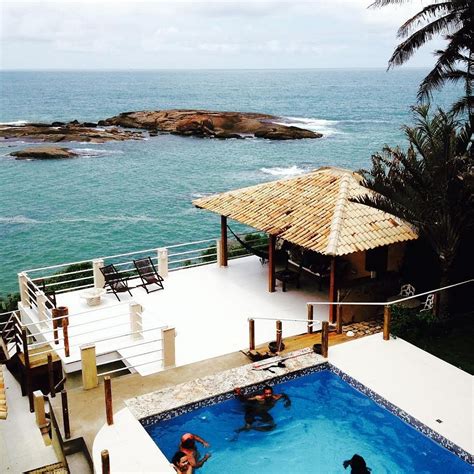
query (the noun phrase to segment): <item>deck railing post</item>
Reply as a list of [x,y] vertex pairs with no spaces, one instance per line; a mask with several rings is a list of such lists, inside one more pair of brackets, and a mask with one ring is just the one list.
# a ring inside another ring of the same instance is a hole
[[47,298],[44,292],[39,290],[36,294],[37,308],[38,314],[38,318],[42,326],[44,326],[46,322],[47,318],[46,313],[46,304]]
[[64,428],[65,438],[68,439],[71,437],[70,430],[70,425],[69,414],[68,403],[67,392],[65,389],[61,391],[62,410],[63,424]]
[[27,332],[24,327],[21,332],[22,347],[24,358],[24,366],[25,372],[24,376],[26,393],[28,395],[30,412],[34,412],[34,403],[33,394],[31,388],[31,372],[28,347]]
[[175,343],[176,331],[174,327],[170,328],[166,328],[161,330],[162,341],[163,357],[163,366],[166,370],[166,368],[174,367],[176,365],[175,352]]
[[216,258],[218,266],[222,266],[222,248],[221,239],[219,238],[217,239],[216,240]]
[[307,333],[309,334],[313,333],[314,312],[314,306],[311,304],[307,304],[307,318],[308,322],[307,327]]
[[250,351],[255,350],[255,323],[254,319],[249,319],[249,349]]
[[390,333],[391,313],[391,306],[389,305],[385,305],[384,308],[384,315],[383,336],[383,340],[389,340],[390,338]]
[[228,249],[227,226],[227,217],[221,214],[221,228],[220,243],[219,247],[221,252],[218,252],[219,260],[219,266],[225,267],[228,266]]
[[329,332],[329,323],[328,321],[324,321],[322,322],[321,343],[321,355],[325,358],[329,357],[328,356],[328,352]]
[[19,289],[20,295],[20,300],[23,306],[26,307],[30,307],[30,299],[28,295],[27,284],[27,277],[26,273],[23,272],[18,274]]
[[129,304],[130,326],[130,332],[135,334],[131,334],[133,339],[140,339],[144,336],[140,333],[142,329],[142,315],[143,307],[137,303],[133,302]]
[[94,259],[92,262],[93,273],[94,287],[97,288],[104,288],[105,283],[105,279],[100,269],[104,267],[104,260],[102,259]]
[[111,381],[110,376],[105,376],[104,379],[104,390],[106,410],[106,417],[107,423],[108,425],[112,425],[114,423],[113,419],[113,415],[112,396]]
[[276,323],[276,352],[280,352],[282,344],[282,322],[279,320],[277,320]]
[[107,451],[106,449],[101,451],[101,458],[102,470],[102,474],[110,474],[110,461],[108,449]]
[[70,355],[69,339],[68,332],[68,318],[66,317],[62,319],[63,340],[64,345],[65,357],[69,357]]
[[336,333],[338,334],[342,334],[342,307],[341,305],[337,305],[336,308]]
[[87,344],[80,347],[81,351],[82,372],[82,376],[83,388],[87,390],[94,388],[98,385],[98,381],[96,359],[96,349],[94,344]]
[[34,393],[33,391],[34,407],[36,422],[37,426],[41,429],[46,427],[47,425],[45,410],[45,403],[44,396],[40,389],[36,391]]
[[168,262],[169,264],[168,249],[166,248],[158,248],[157,250],[158,262],[158,272],[161,277],[166,278],[168,275]]
[[54,369],[53,365],[52,354],[48,352],[47,356],[47,360],[48,380],[50,396],[55,399],[55,394],[54,373]]

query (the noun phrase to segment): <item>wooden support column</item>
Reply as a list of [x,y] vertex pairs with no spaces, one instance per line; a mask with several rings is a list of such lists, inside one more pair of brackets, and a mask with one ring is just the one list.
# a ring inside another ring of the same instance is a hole
[[321,355],[325,358],[329,357],[328,356],[328,350],[329,328],[329,324],[326,320],[322,322],[321,344]]
[[384,305],[384,314],[383,335],[383,340],[389,340],[390,338],[390,332],[391,312],[391,307],[390,305],[386,305],[385,307]]
[[98,380],[96,358],[96,349],[94,344],[87,344],[80,347],[81,351],[82,371],[82,376],[83,388],[86,390],[94,388],[98,385]]
[[255,350],[255,323],[254,319],[249,319],[249,349],[250,351]]
[[38,391],[33,392],[36,421],[37,426],[41,429],[46,427],[47,425],[46,417],[45,412],[45,406],[44,395],[39,389]]
[[70,355],[69,339],[68,332],[68,319],[67,317],[62,319],[63,340],[64,345],[65,357],[69,357]]
[[22,347],[24,358],[24,368],[25,372],[24,376],[25,384],[25,389],[29,400],[29,404],[30,412],[34,413],[34,402],[33,393],[31,387],[31,372],[28,346],[27,333],[25,328],[23,328],[21,333],[21,337],[22,343],[23,349]]
[[102,449],[101,454],[102,474],[110,474],[110,461],[109,454],[108,450],[103,450]]
[[64,428],[65,438],[68,439],[71,437],[70,430],[70,424],[69,415],[68,402],[67,393],[66,389],[61,391],[62,411],[63,422]]
[[336,308],[336,333],[338,334],[342,334],[342,307],[341,305],[337,305]]
[[228,266],[228,253],[227,230],[227,217],[222,215],[221,216],[221,233],[220,244],[221,248],[220,249],[220,258],[219,265],[224,267]]
[[313,333],[314,310],[314,308],[312,304],[307,304],[307,321],[308,319],[307,326],[307,333],[309,334]]
[[[330,272],[329,297],[329,302],[335,302],[337,298],[335,275],[336,271],[336,257],[331,257]],[[336,309],[335,305],[329,305],[329,322],[334,323],[336,319]]]
[[276,320],[276,351],[278,354],[281,350],[282,342],[282,323],[279,319],[277,322]]
[[163,353],[162,351],[163,359],[163,368],[165,369],[175,367],[176,363],[175,349],[176,331],[174,327],[170,327],[161,330],[162,345]]
[[275,288],[276,284],[275,279],[275,252],[276,236],[269,234],[269,244],[268,253],[269,257],[268,262],[268,292],[275,292]]
[[106,417],[107,423],[108,425],[112,425],[114,423],[113,418],[112,394],[111,381],[110,376],[105,376],[104,379],[104,390],[106,410]]
[[48,380],[50,395],[53,398],[55,398],[55,394],[54,373],[54,369],[53,365],[52,354],[48,352],[47,357],[48,376]]

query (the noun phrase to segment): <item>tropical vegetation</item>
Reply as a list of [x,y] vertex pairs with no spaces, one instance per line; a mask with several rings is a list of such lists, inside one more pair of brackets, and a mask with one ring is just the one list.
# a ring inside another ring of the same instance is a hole
[[[458,100],[451,108],[454,113],[464,112],[468,114],[471,130],[474,129],[474,8],[474,0],[434,0],[431,4],[427,5],[419,12],[408,20],[399,28],[397,36],[403,40],[396,48],[389,61],[389,68],[404,64],[422,46],[436,36],[442,36],[447,42],[446,48],[434,52],[437,59],[435,66],[422,81],[419,87],[418,96],[420,100],[429,99],[433,91],[441,88],[445,83],[463,83],[465,95]],[[405,3],[409,0],[376,0],[370,7],[383,7],[389,5]]]

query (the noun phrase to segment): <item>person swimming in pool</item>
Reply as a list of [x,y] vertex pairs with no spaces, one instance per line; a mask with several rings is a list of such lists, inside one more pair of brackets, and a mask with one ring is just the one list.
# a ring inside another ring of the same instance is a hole
[[179,447],[179,451],[185,453],[190,464],[192,468],[199,468],[211,457],[211,453],[207,453],[199,460],[199,454],[197,449],[196,442],[197,441],[206,447],[210,447],[209,443],[197,435],[190,433],[184,433],[181,438],[181,442]]
[[245,404],[245,425],[237,430],[237,432],[253,429],[260,431],[269,431],[274,429],[276,425],[272,416],[269,412],[270,409],[274,407],[279,400],[284,399],[284,407],[288,408],[291,404],[289,397],[285,394],[274,394],[273,389],[269,386],[264,386],[262,393],[252,396],[247,396],[243,395],[240,387],[235,387],[234,392],[238,399]]
[[363,457],[355,453],[350,460],[346,460],[342,463],[345,470],[349,465],[351,468],[351,474],[369,474],[371,471],[371,469],[367,467],[366,463]]
[[186,454],[185,453],[181,451],[177,451],[174,455],[172,459],[172,465],[176,471],[176,472],[186,474],[193,474],[193,468],[190,464]]

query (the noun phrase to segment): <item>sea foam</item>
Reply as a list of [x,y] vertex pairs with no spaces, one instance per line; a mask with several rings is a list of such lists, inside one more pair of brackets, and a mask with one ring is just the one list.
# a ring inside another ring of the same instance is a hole
[[282,117],[283,121],[281,122],[275,122],[275,123],[288,126],[293,126],[321,133],[325,137],[333,135],[343,133],[336,128],[336,126],[339,122],[339,121],[314,118],[292,117]]
[[290,176],[299,175],[305,173],[305,170],[295,165],[287,168],[280,167],[266,168],[265,167],[260,169],[261,172],[267,174],[275,176]]

